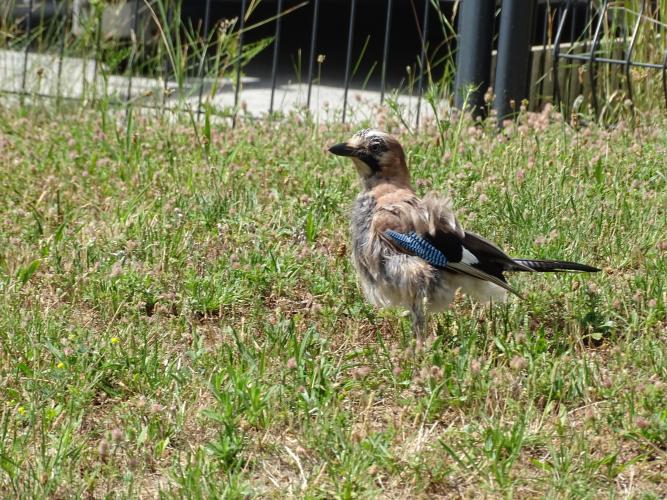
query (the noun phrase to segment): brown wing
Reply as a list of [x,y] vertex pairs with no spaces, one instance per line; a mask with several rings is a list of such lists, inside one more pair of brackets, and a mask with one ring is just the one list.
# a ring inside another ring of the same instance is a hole
[[403,233],[407,232],[414,231],[420,234],[427,232],[428,226],[426,213],[423,208],[420,200],[413,194],[399,196],[384,196],[378,203],[373,219],[371,228],[374,233],[378,235],[383,235],[385,231],[392,230]]
[[497,275],[477,266],[480,262],[472,253],[465,248],[464,242],[466,234],[455,216],[449,200],[436,194],[428,194],[422,202],[416,196],[410,197],[382,206],[377,212],[373,222],[374,232],[382,238],[399,252],[410,254],[410,252],[399,246],[392,240],[384,235],[385,231],[389,229],[405,234],[413,231],[427,240],[446,256],[448,262],[445,268],[480,279],[491,282],[509,291],[518,295],[505,281],[501,273]]

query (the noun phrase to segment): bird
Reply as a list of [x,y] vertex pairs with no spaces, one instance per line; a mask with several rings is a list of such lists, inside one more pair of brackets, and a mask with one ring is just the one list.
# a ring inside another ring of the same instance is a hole
[[596,272],[601,269],[584,264],[559,260],[512,258],[490,241],[479,235],[464,229],[456,217],[451,198],[432,191],[420,198],[413,188],[403,148],[397,139],[388,133],[373,129],[362,129],[346,141],[329,147],[329,153],[351,159],[361,181],[361,191],[354,202],[351,212],[351,260],[358,276],[363,294],[370,303],[378,308],[401,307],[409,311],[414,336],[418,345],[423,345],[429,315],[446,310],[454,299],[457,290],[484,303],[504,302],[510,294],[521,295],[508,284],[504,272]]

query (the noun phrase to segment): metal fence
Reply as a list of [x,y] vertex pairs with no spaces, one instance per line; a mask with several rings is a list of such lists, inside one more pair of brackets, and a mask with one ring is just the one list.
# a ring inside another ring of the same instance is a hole
[[[657,105],[656,99],[667,101],[667,2],[655,0],[596,1],[582,0],[547,1],[536,3],[517,0],[503,0],[500,5],[500,15],[481,0],[464,0],[459,25],[458,69],[456,91],[457,105],[461,108],[463,91],[468,84],[477,88],[468,97],[468,105],[478,114],[483,114],[489,107],[484,97],[487,88],[492,88],[494,96],[493,107],[500,117],[508,117],[518,110],[520,101],[528,98],[530,109],[538,109],[546,102],[554,102],[566,113],[584,111],[600,116],[619,106],[634,109],[634,102],[639,96],[651,106]],[[499,27],[495,30],[488,29],[494,24]],[[498,49],[492,53],[492,43]],[[497,40],[490,33],[498,33]]]
[[[356,92],[370,88],[366,98],[383,103],[389,94],[410,109],[415,122],[419,121],[424,91],[431,76],[426,74],[436,66],[429,57],[429,36],[433,37],[443,20],[452,20],[456,2],[424,0],[373,0],[373,20],[382,29],[378,37],[381,50],[376,71],[368,86],[361,89],[353,81],[359,53],[366,49],[357,42],[367,36],[359,22],[368,16],[360,15],[370,2],[362,0],[337,1],[339,17],[322,19],[320,11],[332,1],[324,0],[295,1],[279,0],[263,2],[274,11],[265,13],[268,19],[253,20],[248,14],[251,0],[238,0],[235,29],[239,37],[233,69],[229,74],[230,85],[222,85],[221,93],[226,99],[220,99],[234,117],[242,107],[244,90],[242,55],[248,37],[254,33],[246,24],[261,24],[272,29],[273,46],[270,75],[266,75],[261,111],[271,113],[276,112],[281,48],[285,34],[283,26],[297,11],[308,18],[309,30],[304,30],[302,44],[307,55],[305,80],[300,85],[303,90],[298,106],[310,109],[321,107],[322,102],[313,103],[313,86],[321,87],[318,69],[325,54],[328,64],[331,54],[320,51],[327,35],[321,36],[322,27],[333,22],[338,23],[339,44],[344,55],[342,65],[331,68],[339,77],[333,89],[329,89],[332,107],[340,108],[339,119],[347,120],[352,89]],[[24,39],[20,76],[9,86],[0,81],[0,91],[31,98],[80,99],[87,100],[99,98],[103,92],[91,93],[98,90],[97,80],[110,70],[104,64],[105,20],[102,12],[90,18],[87,26],[81,26],[83,2],[62,2],[51,10],[52,17],[60,17],[57,33],[49,46],[36,46],[33,31],[39,39],[47,32],[41,15],[42,1],[28,0],[19,17]],[[211,104],[206,88],[210,86],[206,46],[194,72],[190,67],[186,86],[175,84],[177,70],[167,56],[163,59],[158,77],[163,85],[163,90],[146,88],[145,74],[137,68],[136,59],[141,46],[140,11],[147,12],[157,26],[178,30],[174,2],[163,2],[166,12],[158,13],[158,1],[129,0],[124,12],[131,20],[132,45],[123,71],[106,78],[114,84],[109,102],[114,105],[128,105],[150,107],[180,106],[184,102],[198,112]],[[208,42],[220,21],[212,18],[214,0],[198,1],[202,8],[198,36]],[[399,41],[396,32],[405,24],[413,24],[416,28],[410,36],[415,47],[411,60],[397,62],[394,47],[406,45],[405,37]],[[43,81],[48,75],[34,76],[50,61],[34,56],[39,53],[56,57],[52,66],[58,67],[54,85],[35,90],[34,80]],[[389,75],[396,67],[405,68],[406,64],[412,65],[410,90],[397,93]],[[86,37],[91,46],[85,61],[74,61],[66,56],[76,44],[75,37]],[[78,92],[63,92],[63,81],[78,80]],[[451,38],[448,49],[453,49],[455,42],[453,33],[443,34],[440,29],[440,35]],[[163,96],[162,102],[145,98],[146,93]],[[165,46],[170,44],[156,33],[157,42]],[[77,63],[86,67],[80,71],[75,68]],[[138,78],[143,83],[137,88],[135,83]],[[409,3],[408,17],[404,12]]]
[[[625,2],[617,3],[606,0],[602,1],[591,15],[589,5],[586,5],[589,21],[586,26],[585,36],[576,43],[561,47],[561,40],[568,22],[573,26],[577,15],[576,2],[569,0],[559,16],[558,27],[553,45],[554,79],[554,98],[558,103],[563,97],[562,87],[572,81],[559,78],[559,65],[561,60],[566,63],[585,64],[586,82],[579,82],[578,88],[585,88],[584,92],[589,98],[596,115],[601,111],[598,89],[601,76],[599,70],[600,65],[610,66],[623,71],[623,81],[616,75],[612,75],[611,87],[623,88],[625,97],[631,102],[635,96],[633,81],[633,69],[649,70],[645,77],[655,81],[661,81],[663,99],[667,107],[667,6],[663,0],[643,0],[639,2]],[[642,54],[637,53],[638,41],[643,47]],[[568,89],[570,94],[574,93],[581,94],[576,89]]]
[[[496,4],[487,0],[440,1],[436,0],[381,0],[336,2],[339,18],[322,19],[322,9],[329,6],[327,0],[263,2],[273,12],[263,19],[253,19],[255,2],[239,0],[234,23],[213,16],[218,1],[201,0],[201,11],[187,27],[178,3],[162,0],[135,0],[94,8],[85,0],[54,1],[20,0],[0,7],[0,92],[24,99],[40,99],[100,101],[113,105],[177,110],[185,106],[193,112],[214,111],[235,120],[244,107],[244,94],[261,95],[251,110],[254,114],[271,114],[291,108],[319,109],[324,105],[312,90],[322,88],[321,72],[325,59],[319,48],[332,31],[323,37],[322,28],[337,22],[343,65],[330,68],[337,81],[327,87],[329,106],[338,110],[337,119],[349,119],[352,90],[364,93],[366,107],[385,102],[390,93],[393,101],[405,106],[416,126],[426,108],[423,102],[428,87],[439,86],[444,100],[454,94],[458,108],[463,106],[462,94],[472,86],[465,102],[483,113],[491,106],[485,95],[490,87],[496,95],[492,105],[502,117],[511,115],[525,98],[533,109],[552,101],[568,109],[588,102],[597,114],[602,110],[600,92],[613,93],[623,101],[649,92],[655,73],[662,82],[662,93],[667,103],[667,50],[664,2],[648,0],[619,2],[579,0],[524,2],[505,0]],[[279,91],[286,95],[289,85],[279,82],[285,26],[296,12],[310,23],[301,35],[307,75],[290,98],[277,102]],[[269,71],[259,82],[250,80],[243,70],[251,55],[263,45],[251,36],[257,27],[270,32],[271,47],[264,42],[264,53],[270,53]],[[406,66],[397,62],[397,48],[411,41],[398,32],[407,23],[414,27],[411,42],[415,49],[409,71],[396,86],[396,66]],[[379,52],[375,58],[364,53],[372,37],[360,31],[360,10],[371,8],[378,33],[373,40]],[[354,83],[361,54],[373,62],[371,70],[361,86]],[[455,82],[452,69],[458,52],[458,72]]]

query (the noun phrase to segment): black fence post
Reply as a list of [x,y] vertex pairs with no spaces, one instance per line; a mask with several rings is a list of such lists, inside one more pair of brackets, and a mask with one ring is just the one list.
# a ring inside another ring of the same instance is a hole
[[271,90],[269,110],[269,116],[273,115],[275,91],[277,80],[278,61],[281,35],[281,25],[283,5],[283,0],[278,0],[277,4],[276,25],[275,27],[274,46],[271,77]]
[[646,0],[643,0],[639,11],[637,15],[637,19],[632,34],[630,44],[626,52],[625,63],[626,82],[628,94],[628,98],[633,101],[631,66],[631,59],[639,32],[642,18],[643,17],[646,5]]
[[[561,39],[564,26],[572,7],[571,0],[568,0],[563,14],[561,15],[555,37],[553,43],[553,61],[551,70],[553,75],[553,92],[554,104],[559,105],[561,102],[561,96],[559,76],[559,63]],[[571,38],[572,45],[575,43],[575,38],[572,33]],[[574,28],[574,16],[571,22]],[[573,9],[573,14],[576,13],[576,8]]]
[[[97,93],[98,87],[97,83],[100,66],[102,39],[102,34],[103,6],[93,6],[96,14],[96,40],[93,71],[93,91],[92,104],[97,100]],[[85,72],[84,74],[84,80],[85,78]]]
[[498,114],[499,124],[503,120],[512,116],[519,108],[520,102],[528,96],[532,29],[536,1],[528,0],[502,0],[495,83],[494,88],[494,108]]
[[313,10],[313,14],[311,28],[310,51],[308,73],[308,85],[306,107],[310,111],[311,96],[313,77],[313,69],[315,61],[315,54],[317,38],[317,33],[319,14],[319,4],[320,0],[315,0]]
[[132,47],[128,63],[128,83],[126,95],[126,106],[127,104],[126,112],[129,112],[129,107],[131,103],[132,97],[133,71],[134,63],[140,42],[139,39],[138,29],[139,7],[140,0],[135,0],[133,8],[133,22],[132,33],[130,38]]
[[609,2],[605,0],[597,13],[598,19],[596,28],[594,33],[590,52],[589,52],[587,72],[591,89],[591,100],[596,116],[598,116],[600,111],[599,109],[596,92],[596,59],[597,61],[596,53],[599,47],[602,30],[606,16]]
[[424,0],[424,12],[422,20],[422,27],[420,35],[421,41],[421,52],[419,62],[418,93],[418,97],[415,122],[415,130],[419,127],[421,104],[424,88],[423,80],[425,71],[429,73],[429,80],[430,78],[430,68],[428,68],[427,51],[428,28],[429,20],[429,12],[430,0]]
[[348,40],[346,58],[345,73],[344,94],[342,116],[342,122],[345,123],[349,88],[350,84],[352,66],[351,65],[355,17],[356,9],[356,0],[352,0],[351,3],[349,19]]
[[62,19],[61,30],[61,35],[59,39],[58,59],[56,85],[56,108],[59,109],[61,100],[61,88],[63,64],[64,60],[65,44],[67,36],[67,9],[68,5],[66,1],[62,8],[64,12],[63,14],[61,10]]
[[28,7],[28,12],[26,22],[26,43],[24,51],[23,66],[22,70],[21,87],[21,102],[23,102],[23,98],[26,93],[26,86],[28,63],[28,57],[31,40],[30,39],[32,23],[33,4],[33,0],[30,0]]
[[235,127],[238,115],[238,110],[240,90],[241,78],[242,60],[244,39],[245,21],[247,6],[247,0],[242,0],[241,5],[241,9],[239,21],[239,26],[238,35],[239,33],[236,66],[236,73],[234,95],[234,112],[232,122],[233,127]]
[[467,0],[461,3],[461,9],[458,26],[458,45],[456,67],[455,96],[455,107],[461,109],[465,106],[472,111],[474,116],[483,116],[485,112],[484,94],[490,85],[491,61],[495,2],[487,0]]
[[393,0],[387,0],[386,15],[385,31],[383,52],[381,73],[380,101],[381,105],[384,101],[386,86],[386,77],[390,38],[391,22],[392,14]]
[[203,31],[203,48],[198,73],[199,85],[197,107],[197,118],[199,118],[202,112],[202,105],[204,85],[207,53],[209,46],[209,32],[210,16],[211,0],[206,0],[205,9]]

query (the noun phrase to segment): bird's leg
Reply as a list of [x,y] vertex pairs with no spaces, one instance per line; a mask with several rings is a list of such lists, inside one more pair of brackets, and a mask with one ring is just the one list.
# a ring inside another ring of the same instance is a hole
[[417,350],[422,350],[424,344],[426,328],[426,321],[425,304],[423,298],[420,297],[415,299],[410,310],[410,314],[412,322],[412,327],[416,342]]

